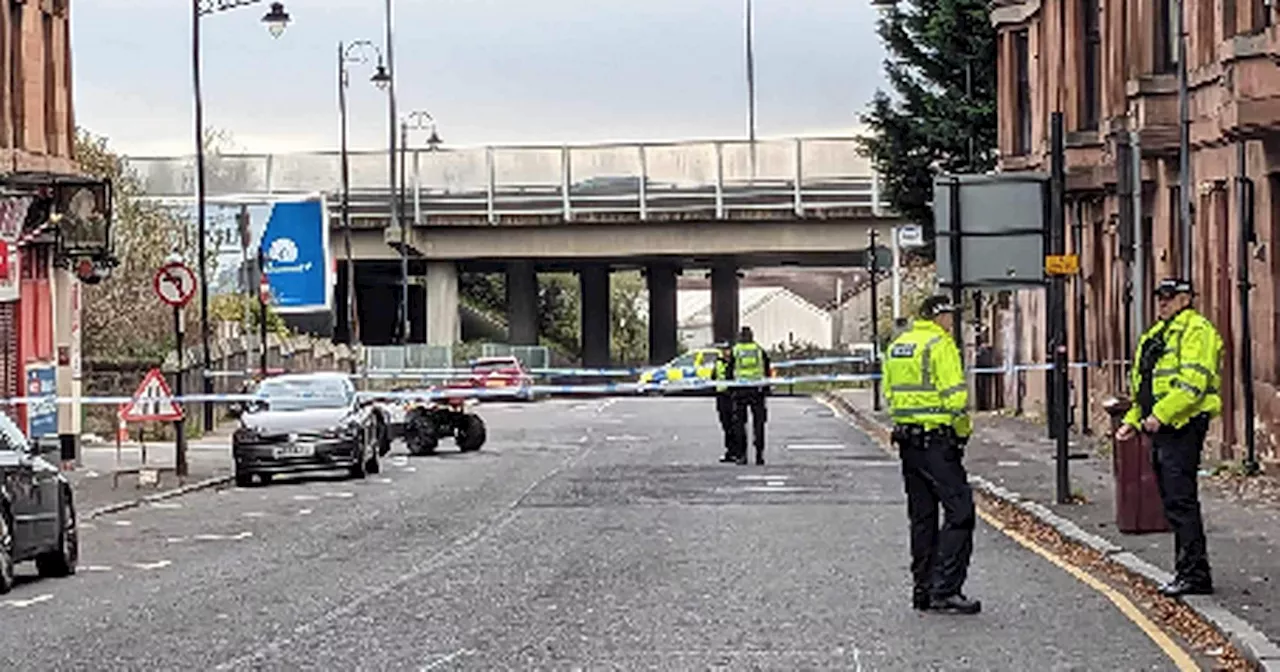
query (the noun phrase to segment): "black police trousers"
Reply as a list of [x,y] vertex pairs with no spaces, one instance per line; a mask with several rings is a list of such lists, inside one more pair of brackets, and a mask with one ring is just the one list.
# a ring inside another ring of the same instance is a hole
[[735,456],[734,410],[733,401],[729,392],[725,391],[716,393],[716,409],[723,436],[723,442],[726,456]]
[[[962,461],[963,449],[950,428],[926,431],[920,426],[898,425],[892,434],[901,458],[910,527],[911,566],[915,597],[944,599],[960,593],[966,580],[972,552],[972,541],[976,515],[973,496]],[[943,513],[941,530],[939,526],[939,504]]]
[[763,389],[741,388],[733,392],[733,423],[735,439],[734,455],[740,458],[745,458],[747,451],[747,413],[751,412],[753,443],[758,458],[762,457],[765,449],[765,430],[767,419],[767,408]]
[[1179,429],[1164,428],[1152,435],[1152,461],[1166,517],[1175,535],[1175,577],[1197,586],[1211,586],[1211,571],[1207,555],[1207,547],[1198,495],[1198,475],[1203,447],[1209,423],[1208,415],[1199,415]]

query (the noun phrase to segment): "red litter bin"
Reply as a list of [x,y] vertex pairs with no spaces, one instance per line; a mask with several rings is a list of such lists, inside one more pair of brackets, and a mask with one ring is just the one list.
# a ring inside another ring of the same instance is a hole
[[[1113,439],[1113,474],[1115,482],[1115,511],[1117,528],[1123,533],[1132,534],[1167,532],[1170,528],[1164,514],[1157,481],[1151,458],[1152,445],[1148,435],[1139,431],[1134,437],[1122,442]],[[1119,427],[1125,414],[1133,404],[1126,398],[1111,398],[1104,403],[1104,408],[1111,418],[1112,437]]]

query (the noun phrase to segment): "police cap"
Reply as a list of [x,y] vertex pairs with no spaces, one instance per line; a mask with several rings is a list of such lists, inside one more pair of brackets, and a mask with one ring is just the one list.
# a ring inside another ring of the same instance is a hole
[[926,319],[932,319],[940,315],[947,313],[953,313],[956,309],[949,297],[942,295],[936,295],[928,298],[924,301],[921,307],[921,315]]
[[1193,287],[1191,281],[1178,278],[1168,278],[1160,281],[1154,289],[1153,294],[1158,296],[1169,297],[1181,294],[1193,294]]

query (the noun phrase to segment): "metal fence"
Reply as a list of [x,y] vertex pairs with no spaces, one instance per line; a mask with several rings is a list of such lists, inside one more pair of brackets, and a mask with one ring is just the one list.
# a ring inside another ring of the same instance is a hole
[[[682,142],[545,146],[495,146],[409,151],[405,163],[407,185],[405,211],[417,222],[433,217],[481,217],[493,222],[504,216],[560,216],[567,220],[580,216],[618,213],[645,219],[714,211],[716,218],[745,211],[789,211],[799,215],[812,211],[864,208],[872,215],[882,215],[879,181],[855,137],[812,137],[756,141],[717,140]],[[316,193],[337,193],[340,188],[341,160],[338,152],[278,154],[227,154],[206,156],[207,201],[226,204],[261,203]],[[140,181],[145,196],[175,205],[188,204],[194,197],[194,160],[190,157],[131,157],[125,163]],[[361,151],[348,153],[354,217],[384,216],[387,200],[388,157],[386,151]]]
[[550,350],[544,346],[515,346],[506,344],[486,343],[482,345],[481,357],[503,357],[514,356],[527,369],[546,369],[551,367]]
[[447,369],[453,366],[452,347],[413,343],[415,344],[384,346],[365,346],[365,371],[399,371],[409,369]]

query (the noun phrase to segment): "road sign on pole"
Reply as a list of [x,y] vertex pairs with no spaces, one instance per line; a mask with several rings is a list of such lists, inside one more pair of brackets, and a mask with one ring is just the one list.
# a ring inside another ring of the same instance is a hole
[[184,415],[181,406],[173,400],[173,395],[160,369],[156,368],[148,372],[135,392],[132,399],[120,410],[120,418],[126,422],[173,421],[182,419]]
[[185,306],[195,294],[198,282],[193,270],[181,262],[169,262],[157,270],[153,278],[153,288],[158,297],[167,304],[177,307]]

